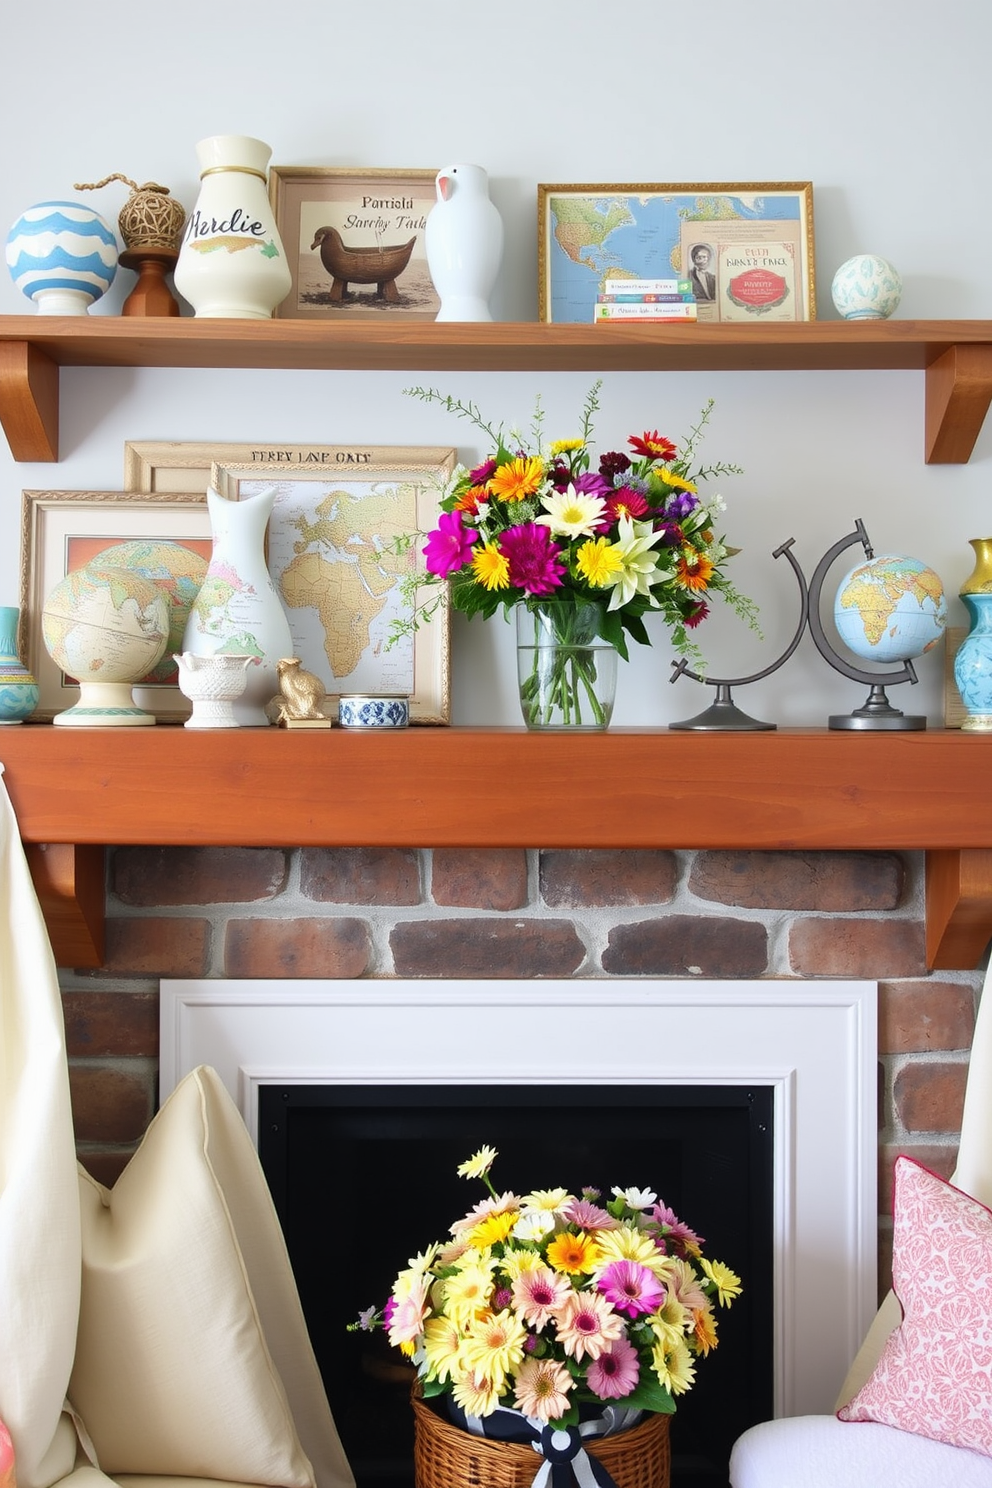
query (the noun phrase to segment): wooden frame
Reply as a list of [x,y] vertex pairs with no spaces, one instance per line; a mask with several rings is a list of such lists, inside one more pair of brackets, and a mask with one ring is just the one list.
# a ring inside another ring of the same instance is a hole
[[398,693],[409,697],[411,723],[448,724],[450,715],[449,611],[446,602],[414,632],[391,641],[392,623],[409,613],[397,588],[402,575],[411,571],[416,558],[390,551],[391,539],[435,526],[441,491],[455,467],[456,450],[442,447],[382,447],[354,449],[328,447],[326,464],[214,463],[210,483],[224,498],[239,500],[275,486],[277,496],[268,529],[268,566],[290,622],[295,653],[323,682],[330,696],[346,693]]
[[730,184],[538,185],[539,320],[547,322],[591,322],[597,295],[607,277],[689,279],[693,249],[707,249],[709,264],[696,284],[699,321],[766,324],[772,321],[803,321],[815,319],[814,243],[811,182]]
[[202,489],[204,501],[213,464],[258,464],[274,470],[288,465],[308,465],[318,468],[347,468],[368,463],[373,446],[362,447],[258,441],[254,443],[163,441],[127,441],[125,445],[124,490],[136,493],[182,493]]
[[[47,719],[78,701],[79,687],[66,678],[49,655],[42,639],[41,616],[45,599],[66,574],[76,570],[101,550],[138,539],[176,542],[193,549],[208,563],[211,549],[210,525],[205,496],[198,493],[152,494],[137,498],[126,492],[25,490],[22,494],[19,651],[39,684],[40,700],[35,717]],[[189,708],[174,679],[135,687],[136,701],[164,721],[179,721],[189,716]]]
[[427,264],[423,232],[427,215],[436,200],[436,170],[348,169],[273,165],[269,171],[269,195],[292,274],[292,290],[275,312],[281,318],[333,320],[376,319],[434,320],[441,306]]

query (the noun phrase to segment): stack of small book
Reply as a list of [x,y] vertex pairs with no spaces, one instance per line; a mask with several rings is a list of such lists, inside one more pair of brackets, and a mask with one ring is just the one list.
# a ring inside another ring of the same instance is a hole
[[594,312],[594,323],[684,323],[697,321],[697,307],[689,282],[675,278],[609,279],[604,280],[602,292],[598,294]]

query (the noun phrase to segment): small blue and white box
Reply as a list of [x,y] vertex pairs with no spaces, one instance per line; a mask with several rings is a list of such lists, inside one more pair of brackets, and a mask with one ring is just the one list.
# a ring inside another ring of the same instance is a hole
[[406,728],[409,723],[409,699],[404,696],[382,694],[366,695],[341,695],[338,705],[338,718],[340,727],[359,730],[382,729],[388,730]]

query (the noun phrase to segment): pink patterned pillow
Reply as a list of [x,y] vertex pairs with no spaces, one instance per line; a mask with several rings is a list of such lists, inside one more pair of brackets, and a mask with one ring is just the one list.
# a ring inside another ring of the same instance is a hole
[[14,1467],[14,1453],[12,1441],[9,1432],[2,1422],[0,1422],[0,1488],[16,1488],[16,1483]]
[[970,1448],[992,1456],[992,1211],[910,1159],[900,1155],[895,1164],[893,1287],[903,1309],[903,1320],[889,1338],[874,1373],[864,1387],[837,1414],[842,1421],[877,1421],[951,1445]]

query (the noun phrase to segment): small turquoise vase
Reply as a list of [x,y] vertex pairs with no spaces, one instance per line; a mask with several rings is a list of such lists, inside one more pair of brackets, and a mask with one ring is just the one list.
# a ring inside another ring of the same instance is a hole
[[969,632],[956,653],[954,665],[955,681],[967,714],[961,726],[964,731],[992,731],[992,539],[974,539],[969,541],[975,552],[976,567],[962,588],[960,596],[968,612],[970,623]]
[[39,701],[39,689],[34,677],[20,661],[17,650],[17,636],[19,613],[18,607],[0,607],[0,726],[20,723],[34,711]]

